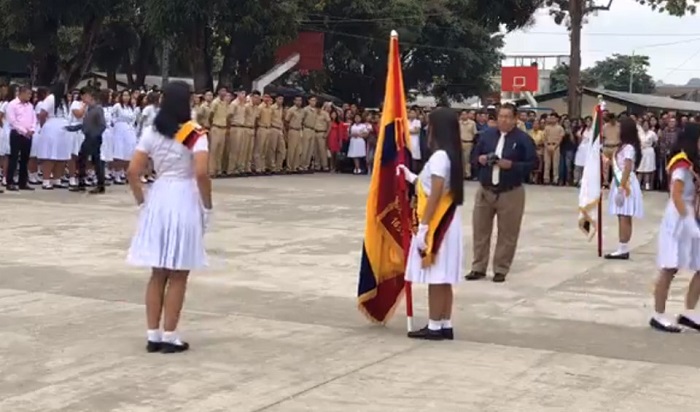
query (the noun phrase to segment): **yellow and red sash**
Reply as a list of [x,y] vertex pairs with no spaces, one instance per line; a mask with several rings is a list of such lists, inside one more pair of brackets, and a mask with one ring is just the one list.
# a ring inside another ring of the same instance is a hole
[[679,152],[670,159],[667,165],[667,173],[669,178],[675,170],[681,168],[687,168],[692,171],[693,167],[692,163],[688,157],[684,152]]
[[194,121],[188,121],[182,125],[178,131],[175,135],[174,140],[184,145],[190,150],[192,150],[197,141],[202,137],[206,135],[206,129],[205,129]]
[[[425,268],[432,265],[454,216],[456,206],[450,193],[446,192],[441,198],[434,214],[428,223],[429,228],[426,237],[426,250],[421,252],[422,262],[422,266]],[[417,202],[417,206],[416,210],[419,222],[422,221],[428,201],[428,196],[423,189],[419,180],[416,185]]]

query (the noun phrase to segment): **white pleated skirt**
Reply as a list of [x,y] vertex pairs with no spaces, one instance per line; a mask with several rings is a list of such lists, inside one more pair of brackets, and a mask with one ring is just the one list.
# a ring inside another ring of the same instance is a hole
[[84,135],[81,131],[78,131],[74,132],[68,132],[69,137],[72,142],[72,147],[71,154],[76,157],[79,153],[82,145],[85,139]]
[[10,154],[10,136],[9,138],[10,131],[8,122],[5,122],[5,126],[0,129],[0,156],[6,156]]
[[37,152],[38,146],[37,141],[40,140],[41,132],[42,128],[39,124],[38,121],[35,126],[35,131],[31,140],[32,140],[30,151],[30,158],[37,158]]
[[113,143],[113,132],[111,127],[107,127],[103,133],[102,138],[102,142],[100,150],[100,154],[102,162],[111,162],[114,160]]
[[649,147],[641,150],[642,155],[639,167],[637,168],[637,172],[642,173],[650,173],[656,171],[656,159],[655,152],[653,147]]
[[461,205],[455,211],[453,219],[445,234],[434,263],[430,267],[422,268],[422,260],[415,239],[415,235],[410,245],[407,262],[405,279],[410,282],[424,284],[457,284],[461,279],[463,260],[463,249],[462,216]]
[[615,202],[615,198],[619,190],[617,186],[614,182],[611,185],[609,196],[609,212],[611,215],[622,216],[630,216],[636,218],[642,218],[644,214],[643,207],[643,196],[639,182],[636,177],[636,175],[632,175],[629,180],[631,191],[630,196],[626,197],[622,205],[618,206]]
[[145,206],[141,209],[136,233],[132,240],[127,260],[131,265],[174,270],[194,270],[203,268],[208,264],[204,244],[204,234],[202,217],[203,209],[195,179],[180,179],[160,177],[152,186],[148,193]]
[[67,119],[53,117],[48,119],[42,127],[41,131],[33,143],[36,147],[36,157],[41,160],[62,161],[66,161],[70,159],[72,154],[73,144],[72,138],[65,128],[68,124]]
[[124,122],[116,122],[112,130],[113,158],[119,160],[130,161],[136,148],[137,140],[136,132],[134,127]]
[[[657,266],[661,269],[673,269],[697,271],[700,270],[700,239],[695,239],[688,236],[684,233],[679,233],[677,228],[680,223],[680,218],[676,210],[674,205],[669,202],[666,208],[661,224],[658,237],[657,260]],[[686,203],[687,210],[695,210],[692,204]]]
[[361,138],[351,138],[349,142],[348,149],[347,158],[362,158],[366,157],[366,143],[365,139]]

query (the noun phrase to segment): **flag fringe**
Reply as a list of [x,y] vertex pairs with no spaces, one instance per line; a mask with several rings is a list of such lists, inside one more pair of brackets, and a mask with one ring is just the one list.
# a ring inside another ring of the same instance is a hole
[[366,302],[377,296],[376,289],[370,292],[365,293],[358,298],[358,310],[372,323],[380,325],[386,325],[388,321],[392,318],[398,306],[403,300],[405,292],[404,288],[402,288],[395,302],[387,313],[384,321],[378,320],[371,315],[363,305]]
[[[590,211],[591,212],[596,209],[600,203],[600,199],[599,198],[582,207],[579,207],[579,211],[581,216],[578,223],[579,228],[587,237],[589,242],[592,240],[597,231],[597,220],[591,217]],[[584,225],[587,221],[590,225],[591,230],[587,231],[584,229]]]

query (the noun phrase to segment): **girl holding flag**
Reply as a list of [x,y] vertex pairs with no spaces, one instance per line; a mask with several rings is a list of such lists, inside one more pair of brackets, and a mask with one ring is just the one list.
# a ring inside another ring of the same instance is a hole
[[441,108],[429,113],[429,144],[432,154],[418,176],[403,165],[398,165],[397,172],[402,173],[408,182],[415,185],[417,198],[417,212],[419,223],[417,234],[413,238],[409,249],[406,267],[406,281],[429,284],[429,320],[427,326],[417,331],[408,332],[408,338],[432,340],[454,339],[451,319],[453,300],[453,286],[460,281],[462,267],[462,237],[461,207],[463,200],[463,178],[464,174],[459,124],[457,114],[449,108]]
[[[649,323],[652,328],[664,332],[677,333],[681,331],[680,325],[700,331],[700,316],[695,310],[700,294],[700,229],[698,225],[697,195],[698,143],[700,128],[697,124],[689,124],[678,138],[667,167],[670,184],[670,198],[667,204],[660,228],[657,261],[660,271],[654,290],[655,312]],[[679,269],[687,269],[695,272],[689,285],[685,301],[686,311],[677,318],[677,323],[665,314],[666,304],[671,283]]]
[[610,191],[609,204],[609,214],[618,216],[619,232],[619,244],[617,250],[605,255],[605,259],[624,260],[629,260],[629,243],[632,233],[632,218],[643,218],[643,203],[641,187],[634,171],[638,168],[641,160],[641,146],[636,123],[632,118],[626,118],[621,121],[620,136],[620,145],[614,154],[612,160],[613,180]]

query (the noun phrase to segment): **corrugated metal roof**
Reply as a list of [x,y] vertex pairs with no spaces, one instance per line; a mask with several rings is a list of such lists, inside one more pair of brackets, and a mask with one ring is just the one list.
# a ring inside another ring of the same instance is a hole
[[683,111],[700,112],[700,103],[696,102],[673,99],[672,97],[623,92],[591,88],[586,88],[586,90],[592,93],[596,93],[610,98],[622,100],[636,105],[651,108]]

